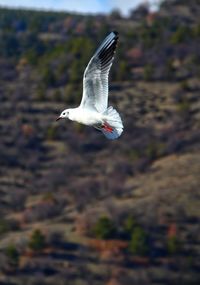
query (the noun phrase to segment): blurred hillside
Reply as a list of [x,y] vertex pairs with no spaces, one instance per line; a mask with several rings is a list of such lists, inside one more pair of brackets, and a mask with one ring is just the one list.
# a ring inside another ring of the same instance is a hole
[[[198,0],[169,0],[163,2],[158,12],[150,12],[145,4],[131,12],[129,18],[123,18],[117,10],[108,15],[78,15],[63,13],[0,9],[0,157],[0,284],[25,285],[64,285],[68,279],[70,285],[86,284],[127,285],[149,284],[162,285],[199,285],[200,253],[199,223],[200,215],[199,189],[200,185],[200,48],[200,4]],[[66,121],[55,122],[56,118],[65,107],[79,104],[82,93],[82,76],[89,59],[106,35],[113,30],[117,30],[121,37],[110,77],[110,104],[116,107],[122,115],[125,128],[122,137],[115,141],[109,141],[97,130]]]

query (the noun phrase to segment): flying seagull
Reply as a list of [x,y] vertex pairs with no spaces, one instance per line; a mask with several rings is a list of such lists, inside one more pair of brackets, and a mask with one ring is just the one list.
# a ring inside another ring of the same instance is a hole
[[83,93],[81,102],[79,107],[75,108],[65,109],[56,120],[67,118],[74,121],[93,127],[101,131],[107,138],[112,140],[118,138],[123,131],[123,126],[121,118],[119,114],[112,106],[108,107],[108,78],[110,69],[112,65],[117,44],[118,40],[118,32],[113,31],[106,37],[100,46],[96,51],[93,56],[90,60],[84,72],[83,81]]

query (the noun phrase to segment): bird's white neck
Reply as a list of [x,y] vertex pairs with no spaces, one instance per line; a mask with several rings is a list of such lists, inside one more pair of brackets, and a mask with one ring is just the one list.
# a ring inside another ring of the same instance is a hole
[[73,121],[77,121],[78,116],[79,112],[79,107],[75,108],[71,108],[69,111],[69,113],[68,118]]

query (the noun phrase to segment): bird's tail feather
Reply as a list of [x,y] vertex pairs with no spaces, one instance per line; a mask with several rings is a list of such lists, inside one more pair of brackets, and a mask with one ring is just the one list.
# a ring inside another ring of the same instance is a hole
[[102,130],[103,133],[107,138],[112,140],[117,138],[122,134],[123,130],[123,124],[120,116],[118,112],[111,106],[104,112],[105,118],[104,123],[101,130]]

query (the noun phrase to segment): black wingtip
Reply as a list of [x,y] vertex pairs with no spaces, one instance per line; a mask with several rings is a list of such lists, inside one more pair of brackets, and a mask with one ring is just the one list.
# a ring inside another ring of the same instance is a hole
[[113,33],[117,36],[120,34],[116,31],[113,31]]

